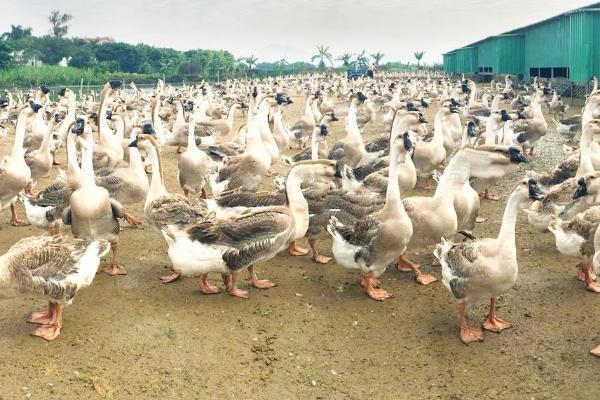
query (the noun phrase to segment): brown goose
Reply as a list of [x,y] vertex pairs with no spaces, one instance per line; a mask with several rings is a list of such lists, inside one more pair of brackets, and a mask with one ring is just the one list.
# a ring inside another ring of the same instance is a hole
[[108,241],[98,240],[91,242],[62,235],[42,236],[24,238],[11,247],[0,259],[0,290],[1,294],[32,293],[49,297],[49,306],[48,311],[32,313],[29,322],[42,325],[36,330],[35,335],[50,341],[56,339],[60,333],[63,323],[63,309],[65,304],[69,304],[79,289],[90,285],[97,271],[101,257],[107,253],[110,247]]

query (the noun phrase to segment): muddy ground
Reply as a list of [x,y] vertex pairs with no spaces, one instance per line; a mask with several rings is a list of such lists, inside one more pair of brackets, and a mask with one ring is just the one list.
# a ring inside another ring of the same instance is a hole
[[[123,229],[118,257],[130,273],[123,277],[97,276],[92,286],[81,291],[66,313],[62,335],[51,344],[31,335],[35,327],[24,321],[29,312],[46,307],[45,299],[28,296],[0,302],[0,399],[92,399],[105,398],[128,399],[196,398],[201,399],[474,399],[598,399],[598,360],[588,354],[589,348],[600,343],[598,308],[600,297],[589,292],[576,280],[575,260],[558,255],[551,234],[534,232],[521,214],[517,227],[517,242],[520,273],[516,286],[498,301],[499,315],[515,325],[500,334],[486,333],[485,342],[466,346],[459,341],[455,301],[439,281],[427,287],[415,284],[411,275],[388,269],[382,282],[396,297],[380,304],[368,298],[357,284],[358,275],[348,273],[333,262],[325,266],[313,264],[308,257],[294,257],[284,254],[257,266],[258,274],[279,284],[268,291],[250,288],[250,300],[235,299],[225,294],[202,296],[193,278],[187,278],[165,286],[157,278],[170,271],[164,240],[147,226]],[[477,236],[496,236],[505,202],[513,181],[523,175],[523,167],[495,190],[503,196],[501,202],[482,202],[482,213],[489,221],[476,227]],[[552,126],[530,167],[542,172],[562,158],[562,141]],[[34,227],[15,228],[8,225],[9,211],[0,212],[0,253],[5,251],[20,238],[43,233]],[[172,148],[165,151],[167,186],[176,192],[176,154]],[[304,99],[297,97],[285,116],[290,124],[303,112]],[[483,323],[487,309],[483,305],[468,314],[473,325]],[[424,264],[432,262],[431,249],[419,249],[415,259]],[[381,133],[381,111],[376,124],[367,128],[366,139]],[[330,143],[343,135],[343,120],[333,125]],[[11,138],[1,139],[0,155],[8,152]],[[320,242],[322,253],[330,254],[330,240]],[[439,267],[423,267],[440,278]],[[142,204],[129,209],[142,216]],[[345,116],[345,106],[339,103],[338,114]],[[435,108],[426,113],[432,123]]]

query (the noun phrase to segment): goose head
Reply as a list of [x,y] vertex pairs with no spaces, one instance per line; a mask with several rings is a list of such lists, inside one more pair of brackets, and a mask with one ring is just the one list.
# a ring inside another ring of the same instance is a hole
[[519,200],[519,208],[529,208],[534,201],[540,201],[544,199],[544,193],[540,187],[538,181],[534,178],[526,177],[519,182],[513,192],[517,196]]
[[476,131],[476,126],[474,122],[473,121],[469,121],[467,124],[467,129],[466,127],[467,133],[467,135],[472,138],[476,137],[477,136]]
[[600,171],[594,171],[583,176],[578,180],[577,185],[578,185],[576,190],[572,197],[574,201],[575,200],[587,196],[596,200],[597,197],[600,197]]

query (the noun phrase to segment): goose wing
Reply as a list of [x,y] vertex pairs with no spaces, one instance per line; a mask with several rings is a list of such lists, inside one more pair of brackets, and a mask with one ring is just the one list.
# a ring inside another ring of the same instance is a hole
[[481,270],[486,257],[494,256],[488,253],[490,249],[489,243],[494,239],[484,239],[454,244],[443,240],[436,250],[436,257],[441,257],[443,271],[443,281],[457,299],[461,299],[466,297],[470,282],[476,279]]
[[293,222],[291,217],[284,208],[275,208],[265,211],[245,214],[236,218],[224,220],[209,219],[191,227],[188,232],[191,239],[202,243],[220,245],[228,247],[222,256],[224,261],[230,269],[237,270],[246,267],[259,260],[268,258],[274,255],[286,244],[290,234],[290,229]]
[[208,211],[205,201],[199,201],[193,202],[181,195],[169,195],[160,197],[152,202],[150,208],[150,214],[151,218],[158,226],[177,225],[190,225],[203,218],[207,215]]
[[240,190],[236,190],[232,192],[221,196],[216,199],[218,205],[222,207],[254,207],[277,206],[283,206],[285,203],[285,193],[281,192],[259,192]]
[[[24,238],[15,244],[9,251],[13,255],[10,267],[13,278],[20,291],[30,291],[44,295],[57,300],[67,300],[73,297],[79,287],[75,281],[68,281],[68,277],[78,273],[80,267],[79,262],[85,254],[90,243],[84,240],[74,238],[64,235],[57,235],[53,236],[41,236]],[[106,240],[98,241],[98,250],[96,254],[98,258],[107,253],[111,245]]]

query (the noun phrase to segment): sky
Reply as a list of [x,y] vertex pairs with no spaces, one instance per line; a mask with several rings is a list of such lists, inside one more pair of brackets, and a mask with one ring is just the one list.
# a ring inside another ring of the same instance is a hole
[[334,56],[344,53],[357,53],[364,49],[370,54],[379,51],[385,54],[384,61],[414,61],[412,53],[417,50],[425,51],[425,62],[441,62],[443,53],[491,35],[499,34],[594,2],[587,0],[427,0],[414,1],[393,0],[109,0],[1,0],[0,32],[9,31],[11,24],[31,26],[36,36],[49,33],[47,17],[53,8],[73,15],[68,35],[82,37],[109,36],[118,41],[147,44],[184,50],[202,48],[229,50],[237,56],[257,55],[260,61],[274,61],[285,57],[289,61],[308,61],[318,44],[327,45]]

